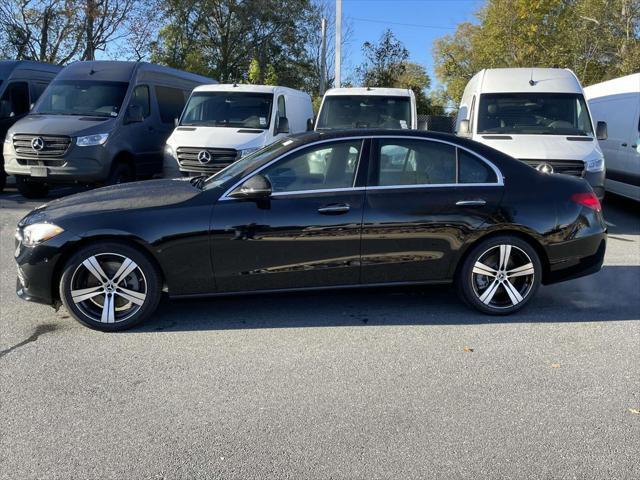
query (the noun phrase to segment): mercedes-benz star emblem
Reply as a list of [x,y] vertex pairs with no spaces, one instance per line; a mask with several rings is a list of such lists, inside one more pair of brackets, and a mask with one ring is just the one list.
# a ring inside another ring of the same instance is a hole
[[204,164],[208,164],[211,160],[212,158],[211,153],[205,150],[203,150],[198,153],[198,159],[199,163]]
[[550,174],[554,173],[554,171],[553,166],[548,163],[545,163],[547,162],[539,164],[536,168],[537,170],[543,173]]
[[31,142],[31,146],[34,151],[40,151],[44,148],[45,144],[45,143],[42,137],[34,137]]

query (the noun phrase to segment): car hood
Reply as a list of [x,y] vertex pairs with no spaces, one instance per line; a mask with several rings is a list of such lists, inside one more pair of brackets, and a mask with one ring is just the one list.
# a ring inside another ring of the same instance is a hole
[[89,135],[99,133],[108,133],[114,128],[116,119],[112,118],[85,116],[55,115],[44,115],[30,114],[25,117],[12,126],[8,133],[25,134],[59,135],[78,136]]
[[201,190],[192,185],[187,179],[165,179],[122,184],[93,190],[57,199],[36,209],[21,221],[22,225],[45,221],[55,222],[67,218],[125,210],[153,208],[175,205],[189,200],[201,193]]
[[238,150],[252,148],[258,148],[264,146],[268,138],[268,131],[255,129],[241,128],[211,127],[189,127],[183,126],[175,129],[167,142],[174,148],[181,147],[233,148]]
[[580,160],[586,161],[603,156],[596,140],[584,141],[568,140],[567,136],[545,135],[514,135],[504,136],[499,139],[487,139],[488,135],[481,135],[474,139],[517,159]]

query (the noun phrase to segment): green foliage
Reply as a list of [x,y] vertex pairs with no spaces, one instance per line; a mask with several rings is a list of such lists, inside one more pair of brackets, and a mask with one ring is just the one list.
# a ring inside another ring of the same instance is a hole
[[387,29],[382,35],[377,44],[368,41],[364,43],[362,49],[365,60],[363,64],[357,67],[356,71],[364,86],[379,87],[392,87],[405,72],[406,67],[406,63],[409,57],[409,52],[399,40],[395,38],[391,30]]
[[635,72],[640,70],[640,2],[636,0],[501,0],[489,0],[478,14],[479,24],[461,23],[455,33],[441,38],[434,42],[435,75],[446,87],[447,96],[457,104],[467,82],[475,73],[484,68],[515,67],[551,67],[570,68],[576,73],[583,84],[587,85]]

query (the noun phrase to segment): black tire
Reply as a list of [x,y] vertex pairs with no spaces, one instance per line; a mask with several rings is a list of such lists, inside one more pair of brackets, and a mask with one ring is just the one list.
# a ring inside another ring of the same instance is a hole
[[[483,313],[493,315],[506,315],[516,312],[525,307],[535,294],[540,285],[542,270],[540,259],[535,249],[527,242],[516,236],[506,235],[488,239],[475,246],[465,257],[456,279],[456,284],[459,295],[467,305]],[[499,264],[505,256],[507,260],[506,267]]]
[[107,180],[106,185],[115,185],[130,182],[134,180],[133,170],[132,170],[131,166],[126,163],[121,162],[117,162],[112,166],[111,171]]
[[[60,297],[67,310],[79,322],[93,329],[104,331],[120,331],[128,329],[142,322],[154,313],[160,300],[162,287],[161,275],[156,265],[145,253],[124,243],[110,241],[88,245],[80,250],[68,260],[64,267],[59,286]],[[133,270],[117,281],[115,277],[119,272],[126,273],[130,265],[126,260],[133,261]],[[96,259],[101,269],[96,274],[94,264],[92,259]],[[99,279],[99,274],[105,274],[110,280]],[[113,299],[109,304],[108,297]],[[80,290],[87,293],[81,295]]]
[[47,184],[31,180],[29,177],[21,176],[16,176],[16,182],[17,188],[22,196],[28,199],[38,199],[46,197],[48,195],[50,188]]
[[0,193],[2,193],[6,184],[7,175],[2,165],[0,165]]

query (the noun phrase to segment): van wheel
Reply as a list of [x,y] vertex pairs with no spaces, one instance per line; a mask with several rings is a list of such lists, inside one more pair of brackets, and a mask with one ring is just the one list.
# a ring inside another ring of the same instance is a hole
[[107,185],[115,185],[130,182],[134,180],[133,176],[133,172],[131,168],[128,164],[124,163],[116,163],[112,168],[109,176],[107,180]]
[[0,167],[0,192],[1,194],[3,190],[6,185],[6,181],[7,177],[6,173],[3,167],[1,165]]
[[45,197],[48,195],[50,188],[47,184],[31,181],[29,177],[21,176],[16,176],[16,182],[17,188],[22,196],[28,199],[37,199]]

